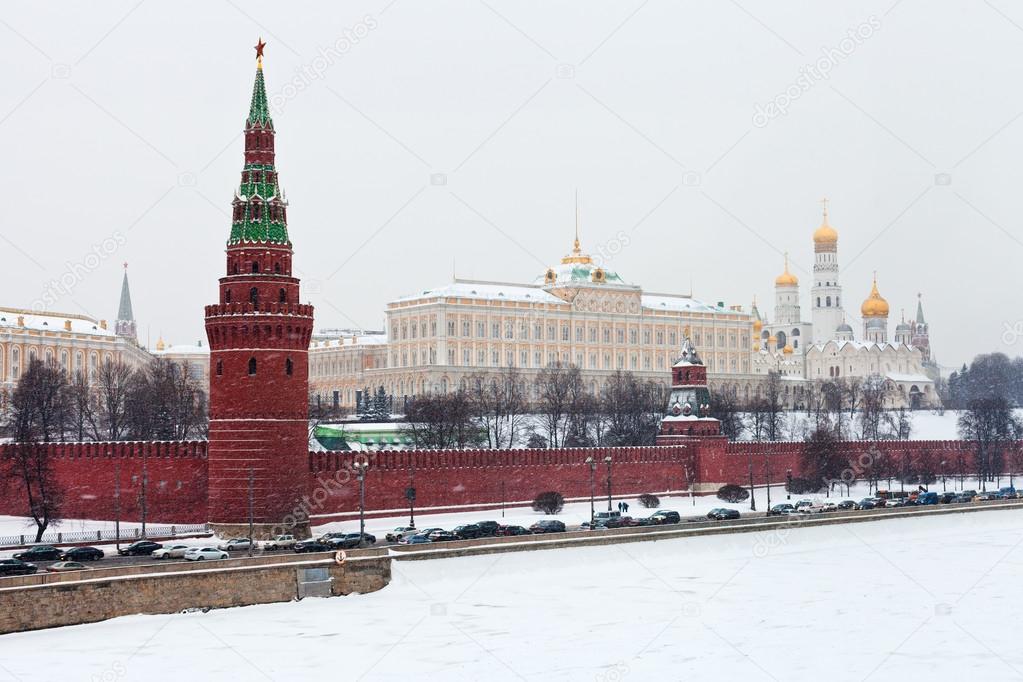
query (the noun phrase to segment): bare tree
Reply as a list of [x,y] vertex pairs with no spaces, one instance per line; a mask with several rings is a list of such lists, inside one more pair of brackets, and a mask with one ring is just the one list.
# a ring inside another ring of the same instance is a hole
[[481,372],[469,376],[467,390],[473,413],[484,433],[488,447],[493,448],[511,448],[516,444],[524,427],[527,409],[525,392],[522,379],[517,369],[509,367],[496,377],[489,377]]
[[1013,415],[1011,406],[1006,398],[1000,396],[972,399],[959,417],[958,428],[961,438],[973,442],[975,449],[975,468],[982,490],[986,490],[986,482],[1002,472],[1006,453],[1021,430],[1020,421]]
[[135,373],[129,382],[126,415],[128,435],[139,440],[185,440],[201,436],[207,427],[208,420],[205,394],[199,386],[187,376],[185,369],[179,364],[163,358],[157,358]]
[[479,443],[481,430],[472,413],[471,401],[465,392],[461,391],[452,394],[418,395],[407,406],[406,417],[413,442],[416,448],[462,448]]
[[130,367],[119,361],[113,362],[107,360],[100,367],[96,374],[96,389],[98,393],[98,416],[99,432],[108,440],[117,441],[126,438],[128,427],[128,399],[134,372]]
[[580,397],[585,394],[579,368],[573,365],[564,366],[560,363],[555,363],[543,368],[536,377],[535,384],[537,396],[536,407],[542,433],[545,437],[550,448],[564,447],[570,429],[578,431],[578,420],[580,413],[578,402]]
[[866,379],[861,385],[861,404],[859,413],[860,417],[861,435],[863,439],[876,441],[882,439],[882,418],[885,407],[885,400],[887,396],[887,389],[883,377],[873,376]]
[[[663,385],[637,380],[634,374],[618,370],[612,374],[601,390],[597,408],[600,424],[599,445],[622,446],[650,445],[655,442],[663,410],[667,400]],[[730,423],[737,421],[738,410],[733,401],[732,406]],[[717,404],[727,401],[726,396],[719,396]]]
[[48,444],[64,433],[63,422],[68,412],[66,402],[68,398],[67,383],[64,371],[52,363],[46,364],[34,359],[19,380],[13,395],[9,417],[9,429],[14,441],[9,475],[24,493],[28,511],[37,527],[36,542],[53,522],[59,521],[63,494],[51,462]]
[[766,438],[771,441],[779,440],[785,427],[785,421],[784,406],[782,398],[782,381],[779,373],[771,371],[765,383],[763,410],[765,414],[765,421],[764,425]]
[[736,440],[741,437],[744,427],[743,419],[741,414],[742,410],[737,395],[737,389],[733,383],[722,387],[715,395],[711,405],[711,416],[719,420],[722,435],[726,436],[729,440]]
[[68,429],[74,439],[80,442],[99,439],[96,419],[96,412],[94,408],[94,392],[87,382],[84,372],[76,370],[71,382],[66,388],[68,395],[69,420]]

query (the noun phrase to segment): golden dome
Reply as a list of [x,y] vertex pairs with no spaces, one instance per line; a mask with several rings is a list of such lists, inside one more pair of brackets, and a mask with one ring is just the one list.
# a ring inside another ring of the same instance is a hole
[[776,286],[798,286],[798,278],[789,272],[788,261],[788,257],[786,252],[785,257],[785,263],[784,272],[776,278],[775,283]]
[[758,343],[754,343],[753,348],[753,352],[760,352],[760,344]]
[[763,322],[759,319],[754,319],[752,327],[754,332],[758,333],[762,331],[763,326]]
[[164,351],[165,349],[165,343],[162,338],[162,335],[158,340],[156,346],[156,350],[159,351]]
[[787,355],[791,355],[794,351],[793,347],[790,345],[786,345],[783,349],[783,353]]
[[778,341],[777,337],[773,334],[772,333],[768,339],[768,345],[771,346],[776,346]]
[[823,217],[821,226],[813,233],[813,240],[816,245],[832,245],[837,244],[838,238],[838,233],[828,222],[827,199],[823,200],[824,206]]
[[875,272],[871,293],[861,306],[861,313],[864,318],[887,318],[889,314],[889,303],[880,295],[877,284]]

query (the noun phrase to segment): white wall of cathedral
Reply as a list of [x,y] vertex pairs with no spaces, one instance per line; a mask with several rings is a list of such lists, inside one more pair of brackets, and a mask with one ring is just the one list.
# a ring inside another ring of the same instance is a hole
[[775,324],[782,326],[788,326],[800,323],[801,312],[799,296],[800,295],[798,286],[776,286],[775,309]]

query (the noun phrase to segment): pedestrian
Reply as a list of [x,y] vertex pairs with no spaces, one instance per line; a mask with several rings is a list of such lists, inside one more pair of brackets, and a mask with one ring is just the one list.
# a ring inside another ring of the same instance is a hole
[[623,502],[623,507],[624,507],[623,511],[626,513],[628,513],[629,509],[629,507],[628,503]]
[[623,503],[620,501],[617,505],[618,510],[620,514],[623,512]]

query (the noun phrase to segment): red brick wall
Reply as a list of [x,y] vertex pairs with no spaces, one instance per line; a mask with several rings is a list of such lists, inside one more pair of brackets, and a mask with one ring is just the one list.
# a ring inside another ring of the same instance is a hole
[[[147,523],[204,523],[207,519],[207,480],[206,443],[199,441],[176,442],[53,443],[48,445],[57,481],[64,491],[63,518],[109,520],[115,519],[117,504],[115,498],[116,478],[119,469],[121,520],[138,522],[141,517],[140,499],[144,468],[147,474]],[[0,514],[22,516],[28,514],[25,496],[14,481],[0,496]],[[0,445],[0,463],[6,467],[10,462],[13,445]]]

